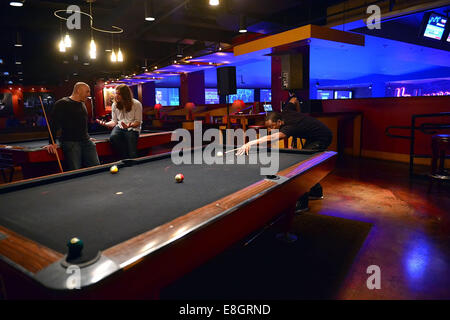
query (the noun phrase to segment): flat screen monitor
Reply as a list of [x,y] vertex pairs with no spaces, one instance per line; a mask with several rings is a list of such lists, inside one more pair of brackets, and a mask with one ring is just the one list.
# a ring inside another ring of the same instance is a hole
[[10,93],[0,93],[0,115],[4,115],[2,116],[13,114],[12,94]]
[[273,111],[272,106],[271,104],[264,104],[263,107],[265,112],[271,112]]
[[155,88],[155,102],[156,104],[160,104],[163,106],[179,106],[179,88]]
[[231,95],[229,95],[229,103],[233,103],[236,100],[240,100],[244,101],[244,103],[254,102],[254,89],[237,89],[237,94]]
[[437,40],[441,40],[443,39],[444,31],[445,31],[448,19],[447,17],[435,13],[431,13],[426,15],[425,14],[424,20],[425,28],[424,26],[423,37],[425,38]]
[[337,99],[352,99],[353,93],[352,95],[352,91],[344,90],[336,90],[334,93],[334,98]]
[[205,90],[205,104],[219,104],[220,102],[218,93],[218,89],[208,88],[206,89]]
[[317,99],[322,100],[327,100],[332,99],[334,98],[333,93],[334,93],[333,90],[317,90]]
[[271,102],[271,89],[261,89],[260,92],[260,102]]
[[24,104],[24,108],[30,110],[41,110],[41,106],[39,97],[41,97],[42,101],[43,104],[46,110],[48,110],[53,107],[53,105],[55,101],[54,95],[50,93],[40,92],[24,92],[23,95]]

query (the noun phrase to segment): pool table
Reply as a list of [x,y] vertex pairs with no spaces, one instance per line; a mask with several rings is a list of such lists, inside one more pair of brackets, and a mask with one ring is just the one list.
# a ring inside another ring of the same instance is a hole
[[[110,172],[110,164],[11,183],[0,187],[0,295],[9,299],[71,299],[158,298],[160,290],[234,244],[278,219],[286,224],[286,232],[294,215],[296,200],[333,170],[337,153],[330,151],[314,153],[310,151],[279,149],[279,169],[275,176],[261,176],[259,164],[249,164],[246,157],[233,155],[222,164],[174,164],[169,153],[116,162],[119,171],[114,174]],[[84,248],[78,260],[66,261],[67,241],[76,236],[84,242]],[[79,277],[74,281],[72,269],[65,269],[71,265],[79,265]],[[189,157],[207,150],[198,147],[185,152]],[[179,173],[184,174],[184,181],[177,184],[174,178]],[[236,164],[237,157],[243,159],[244,164]],[[73,283],[78,284],[79,289],[70,289]]]
[[[7,143],[0,143],[0,162],[9,164],[9,166],[21,166],[23,178],[31,178],[48,174],[55,173],[59,171],[55,156],[48,153],[42,146],[48,145],[48,139],[37,139],[33,140]],[[142,130],[138,142],[138,151],[142,155],[147,155],[151,147],[170,143],[172,131],[146,131]],[[110,132],[104,132],[102,133],[91,133],[90,135],[94,140],[101,163],[102,162],[112,161],[115,157],[109,141]],[[59,149],[59,155],[62,162],[64,158],[61,149]]]

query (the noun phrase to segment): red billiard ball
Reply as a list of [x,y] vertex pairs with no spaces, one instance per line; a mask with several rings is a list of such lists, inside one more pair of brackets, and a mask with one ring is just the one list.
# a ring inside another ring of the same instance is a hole
[[176,175],[175,178],[176,182],[179,183],[183,182],[184,178],[184,175],[180,173]]

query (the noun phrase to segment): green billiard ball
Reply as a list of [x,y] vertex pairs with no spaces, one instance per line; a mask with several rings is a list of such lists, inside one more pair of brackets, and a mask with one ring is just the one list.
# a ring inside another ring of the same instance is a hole
[[82,240],[76,237],[74,237],[70,239],[67,244],[68,250],[68,255],[70,258],[74,258],[80,256],[81,254],[82,248],[83,250],[84,245]]

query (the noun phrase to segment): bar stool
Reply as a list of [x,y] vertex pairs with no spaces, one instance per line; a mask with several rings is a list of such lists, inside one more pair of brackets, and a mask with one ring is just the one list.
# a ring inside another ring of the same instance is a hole
[[[431,190],[432,184],[434,180],[438,180],[440,182],[444,180],[450,180],[450,172],[445,169],[446,152],[450,152],[450,134],[438,134],[432,136],[432,163],[430,176],[431,180],[430,182],[429,191]],[[439,160],[439,166],[437,165]]]

